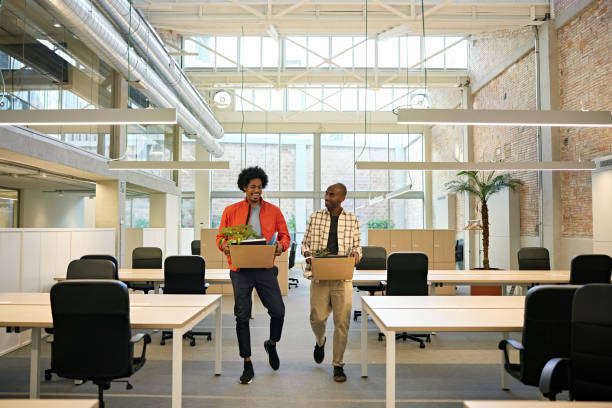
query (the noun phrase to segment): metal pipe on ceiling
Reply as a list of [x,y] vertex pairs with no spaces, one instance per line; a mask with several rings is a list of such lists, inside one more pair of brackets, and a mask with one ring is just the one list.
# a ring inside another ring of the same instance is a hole
[[216,157],[220,157],[223,153],[223,148],[201,121],[196,118],[179,99],[173,90],[169,88],[151,66],[130,47],[120,34],[99,10],[89,0],[38,0],[46,5],[64,25],[68,29],[78,36],[80,40],[94,50],[98,50],[104,58],[125,77],[134,82],[138,82],[142,87],[142,92],[160,107],[176,107],[179,124],[187,134],[195,135],[204,147]]

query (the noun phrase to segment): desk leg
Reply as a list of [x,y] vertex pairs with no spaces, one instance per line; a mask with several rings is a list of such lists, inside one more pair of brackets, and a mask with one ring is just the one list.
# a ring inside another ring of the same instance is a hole
[[395,408],[395,350],[396,346],[395,337],[395,331],[385,331],[386,353],[386,408]]
[[160,294],[160,286],[161,286],[160,282],[154,282],[154,293],[156,294]]
[[172,408],[181,408],[182,400],[182,342],[183,330],[176,328],[173,330],[172,373]]
[[31,329],[31,343],[30,366],[30,393],[29,395],[30,399],[36,399],[40,398],[40,367],[39,360],[40,356],[41,340],[41,330],[38,326]]
[[361,304],[362,313],[361,320],[361,352],[362,378],[367,378],[368,374],[367,373],[368,366],[367,353],[367,341],[368,343],[367,334],[367,324],[368,310],[362,297]]
[[503,284],[501,285],[502,291],[502,296],[507,296],[508,294],[507,285]]
[[[504,368],[505,359],[504,358],[504,353],[502,349],[501,354],[501,381],[502,389],[507,391],[508,389],[509,391],[509,375]],[[509,337],[509,332],[503,332],[502,335],[502,339],[508,339]]]
[[435,291],[436,285],[435,283],[431,283],[430,286],[430,291],[432,296],[435,295]]
[[222,359],[222,304],[220,299],[216,311],[216,316],[215,339],[215,375],[221,375],[222,371],[221,363]]

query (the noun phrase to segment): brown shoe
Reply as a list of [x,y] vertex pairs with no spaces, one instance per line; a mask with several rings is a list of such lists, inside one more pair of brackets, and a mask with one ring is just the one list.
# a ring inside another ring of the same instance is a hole
[[345,374],[342,366],[334,366],[334,372],[333,377],[335,382],[345,382],[347,378]]

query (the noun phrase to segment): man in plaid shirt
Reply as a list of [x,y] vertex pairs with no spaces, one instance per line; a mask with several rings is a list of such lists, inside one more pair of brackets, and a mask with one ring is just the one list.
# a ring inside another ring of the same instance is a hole
[[[338,183],[328,187],[325,196],[325,209],[312,213],[302,243],[302,253],[306,258],[306,262],[310,264],[310,258],[314,252],[324,249],[328,249],[330,254],[348,255],[354,257],[356,265],[359,261],[361,256],[360,229],[358,220],[355,215],[344,210],[341,205],[346,197],[347,190],[344,184]],[[315,362],[320,364],[324,358],[324,347],[326,342],[325,331],[328,316],[333,312],[334,318],[333,361],[334,373],[333,377],[335,382],[343,382],[347,380],[343,368],[343,356],[346,346],[352,306],[352,293],[353,289],[351,281],[313,281],[311,282],[310,297],[310,323],[316,338],[316,342],[313,355]]]

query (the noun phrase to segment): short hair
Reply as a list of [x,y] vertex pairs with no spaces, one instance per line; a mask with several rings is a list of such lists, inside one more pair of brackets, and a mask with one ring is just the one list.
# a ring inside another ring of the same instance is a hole
[[259,178],[262,182],[262,188],[265,189],[268,183],[268,177],[264,170],[258,166],[252,166],[254,167],[249,167],[242,170],[238,177],[237,184],[240,190],[245,192],[248,185],[251,180]]
[[348,195],[347,194],[347,190],[346,186],[342,183],[336,183],[329,186],[330,187],[335,187],[339,189],[340,189],[344,196]]

